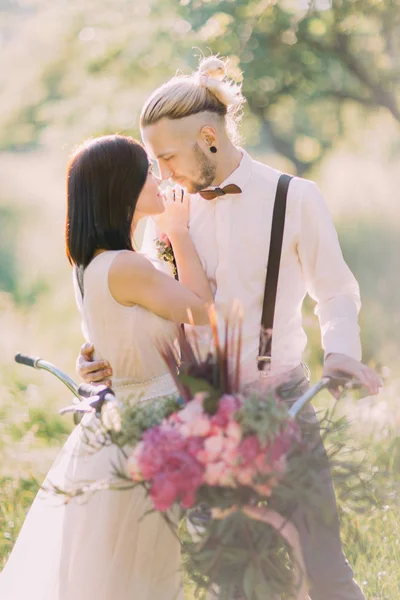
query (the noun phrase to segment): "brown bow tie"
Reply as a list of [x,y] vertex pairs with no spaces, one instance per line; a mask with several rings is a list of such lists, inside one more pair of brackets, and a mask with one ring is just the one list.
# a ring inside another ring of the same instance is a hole
[[212,190],[203,190],[199,192],[200,196],[207,200],[212,200],[218,197],[228,194],[238,194],[242,192],[241,188],[234,184],[229,184],[223,188],[218,187]]

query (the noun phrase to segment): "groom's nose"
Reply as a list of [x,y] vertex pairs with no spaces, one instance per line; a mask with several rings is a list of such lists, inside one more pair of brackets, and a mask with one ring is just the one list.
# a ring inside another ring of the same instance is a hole
[[173,173],[172,172],[166,165],[160,164],[159,165],[159,172],[162,180],[167,180],[172,177]]

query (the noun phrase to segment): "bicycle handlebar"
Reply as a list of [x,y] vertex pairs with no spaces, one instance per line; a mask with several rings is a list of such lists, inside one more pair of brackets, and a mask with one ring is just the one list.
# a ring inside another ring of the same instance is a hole
[[33,357],[18,353],[14,358],[17,363],[32,367],[36,369],[41,369],[49,372],[54,375],[67,386],[69,390],[73,393],[75,397],[81,400],[81,398],[79,394],[78,387],[74,381],[65,373],[59,369],[51,363],[44,360],[39,357]]
[[[103,385],[96,385],[83,383],[78,386],[70,377],[51,363],[45,361],[38,357],[32,357],[19,353],[15,355],[15,362],[34,368],[46,370],[54,375],[67,386],[70,391],[82,402],[82,398],[89,399],[98,395],[100,404],[103,402],[108,393],[114,395],[113,390]],[[335,387],[342,384],[345,388],[352,388],[361,387],[361,383],[349,381],[349,377],[337,378],[324,377],[318,382],[312,386],[294,403],[289,412],[294,418],[304,406],[317,394],[324,388]],[[86,404],[91,405],[91,402],[86,401],[81,407],[83,411]],[[71,410],[71,407],[67,407],[66,410]]]
[[111,393],[111,389],[106,386],[100,384],[98,385],[83,383],[78,386],[78,392],[81,397],[88,398],[95,396],[96,396],[102,391],[107,388]]
[[37,362],[41,359],[38,357],[32,357],[19,353],[15,355],[15,361],[20,364],[21,364],[35,368],[37,368]]

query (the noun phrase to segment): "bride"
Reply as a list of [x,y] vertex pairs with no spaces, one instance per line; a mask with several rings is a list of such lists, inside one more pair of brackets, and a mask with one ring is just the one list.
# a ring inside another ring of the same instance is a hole
[[[177,323],[188,322],[187,313],[189,308],[196,324],[207,324],[207,305],[213,302],[210,286],[190,238],[188,230],[188,196],[178,189],[164,202],[144,148],[131,138],[113,135],[88,140],[72,154],[67,173],[67,213],[66,234],[67,255],[76,272],[83,270],[82,295],[75,280],[86,338],[94,343],[98,357],[113,365],[113,387],[119,399],[133,398],[142,401],[175,392],[174,384],[157,350],[157,341],[161,339],[174,340]],[[153,513],[142,518],[151,506],[141,489],[125,491],[100,491],[85,499],[73,498],[68,502],[49,491],[50,486],[73,491],[80,483],[109,477],[118,458],[116,449],[113,445],[94,452],[87,445],[88,428],[96,419],[90,415],[73,431],[51,469],[29,512],[9,560],[0,576],[0,600],[154,600],[180,600],[184,598],[180,572],[180,546],[177,538],[159,514]],[[181,282],[162,272],[162,265],[134,250],[132,236],[141,217],[158,215],[173,247]]]

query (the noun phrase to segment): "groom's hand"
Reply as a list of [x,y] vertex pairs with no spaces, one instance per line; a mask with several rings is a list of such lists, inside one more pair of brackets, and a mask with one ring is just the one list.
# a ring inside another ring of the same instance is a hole
[[78,373],[85,383],[101,383],[108,386],[111,386],[111,380],[107,378],[112,377],[112,369],[109,363],[103,360],[94,360],[93,356],[94,354],[94,349],[93,345],[89,343],[85,343],[81,348],[80,353],[77,360],[76,367]]
[[[325,362],[323,373],[323,377],[340,378],[348,379],[349,381],[354,380],[355,383],[360,383],[367,390],[370,395],[378,394],[380,388],[383,384],[382,380],[375,371],[366,365],[344,354],[336,353],[332,353],[327,355]],[[337,398],[340,394],[338,388],[329,388],[332,394]]]

